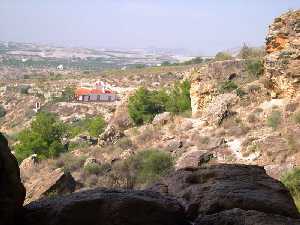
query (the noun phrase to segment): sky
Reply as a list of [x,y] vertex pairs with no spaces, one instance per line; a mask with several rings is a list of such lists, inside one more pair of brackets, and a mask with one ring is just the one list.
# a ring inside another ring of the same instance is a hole
[[64,46],[97,48],[101,47],[129,49],[146,48],[151,47],[173,49],[185,49],[194,54],[212,55],[219,51],[238,47],[245,43],[251,46],[263,46],[268,26],[276,17],[290,9],[300,9],[300,0],[164,0],[0,0],[0,41],[6,41],[27,42],[59,45]]

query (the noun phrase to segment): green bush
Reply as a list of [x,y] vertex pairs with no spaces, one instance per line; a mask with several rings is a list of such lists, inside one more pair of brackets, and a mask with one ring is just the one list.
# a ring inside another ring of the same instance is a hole
[[109,164],[103,164],[101,165],[97,163],[91,163],[87,165],[84,168],[84,172],[89,175],[95,174],[96,175],[104,174],[104,173],[108,172],[111,168]]
[[221,61],[230,60],[234,58],[228,53],[224,52],[221,52],[217,53],[215,57],[215,61]]
[[264,66],[262,60],[253,59],[251,60],[247,60],[246,64],[247,66],[247,70],[250,75],[256,78],[260,77],[263,74],[264,70]]
[[128,109],[129,115],[133,121],[137,125],[141,125],[145,123],[151,122],[156,115],[165,111],[168,111],[174,113],[180,113],[191,109],[191,101],[189,92],[190,90],[190,82],[186,80],[182,83],[178,82],[174,84],[173,88],[168,91],[161,89],[157,91],[151,91],[143,87],[139,88],[134,95],[129,98]]
[[67,124],[67,132],[69,137],[72,138],[73,138],[79,134],[87,131],[89,134],[90,135],[96,137],[100,135],[103,132],[106,125],[106,123],[104,119],[100,116],[95,116],[97,117],[83,119],[69,124]]
[[259,59],[264,57],[265,53],[264,49],[262,48],[257,48],[249,47],[245,44],[241,50],[238,55],[239,58],[244,59]]
[[5,116],[6,115],[6,111],[4,107],[1,105],[0,106],[0,118]]
[[267,118],[267,125],[271,127],[275,130],[279,125],[281,121],[281,112],[277,111],[272,111],[271,116],[270,114]]
[[300,208],[300,168],[296,168],[286,173],[281,177],[281,181],[288,189],[293,197],[298,208],[299,210]]
[[222,93],[231,92],[239,88],[238,87],[237,85],[236,85],[234,81],[228,80],[230,81],[226,81],[222,83],[221,84],[219,88],[219,91]]
[[89,119],[88,120],[88,131],[91,136],[95,136],[96,137],[100,135],[104,131],[105,125],[106,124],[103,118],[99,116],[93,118]]
[[32,154],[38,154],[39,157],[44,158],[55,157],[66,150],[62,143],[62,139],[66,132],[66,128],[64,124],[58,120],[56,116],[50,113],[40,112],[32,122],[30,128],[24,130],[17,136],[18,143],[15,147],[16,156],[19,162]]
[[131,177],[131,180],[134,180],[137,185],[147,185],[154,182],[172,170],[173,166],[173,162],[172,157],[168,153],[157,150],[146,150],[139,152],[135,155],[131,156],[130,158],[125,161],[124,166],[125,169]]

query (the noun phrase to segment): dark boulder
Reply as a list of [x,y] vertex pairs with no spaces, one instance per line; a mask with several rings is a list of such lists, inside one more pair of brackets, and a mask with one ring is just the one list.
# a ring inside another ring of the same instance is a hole
[[8,143],[5,137],[0,133],[0,225],[8,225],[15,224],[21,210],[25,197],[25,189],[21,182],[20,176],[20,172],[17,161],[13,154],[11,152],[8,146]]
[[26,224],[35,225],[122,225],[187,225],[184,215],[184,211],[181,205],[175,199],[168,197],[164,197],[157,193],[146,191],[123,191],[100,189],[80,192],[65,196],[34,202],[26,206]]
[[280,182],[268,176],[263,168],[257,166],[220,164],[218,165],[210,165],[201,167],[197,169],[185,169],[176,171],[170,176],[164,179],[159,183],[149,189],[173,196],[176,198],[185,206],[187,214],[190,219],[194,219],[200,215],[214,214],[219,212],[236,208],[247,210],[254,210],[262,212],[281,215],[295,218],[299,216],[297,209],[289,192]]
[[262,213],[262,212],[255,211],[249,210],[251,211],[246,211],[239,209],[233,209],[231,210],[225,211],[218,213],[210,215],[203,216],[197,219],[195,225],[300,225],[300,219],[294,219],[278,215]]

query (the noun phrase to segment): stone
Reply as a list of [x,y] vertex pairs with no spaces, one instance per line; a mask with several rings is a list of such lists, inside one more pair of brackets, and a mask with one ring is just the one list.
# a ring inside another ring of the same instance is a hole
[[29,180],[26,181],[25,185],[27,192],[25,204],[27,204],[33,201],[51,196],[62,195],[68,194],[74,192],[76,187],[76,183],[74,179],[70,173],[64,171],[60,168],[52,171],[49,169],[45,168],[39,172],[36,176],[32,176]]
[[0,225],[12,225],[16,223],[16,219],[19,218],[19,214],[20,214],[25,197],[26,192],[24,187],[22,183],[21,184],[20,172],[17,161],[8,146],[8,142],[2,133],[0,133]]
[[294,219],[286,217],[280,215],[268,214],[261,212],[251,210],[247,211],[239,209],[233,209],[210,215],[201,216],[196,220],[195,225],[251,225],[300,225],[300,219]]
[[114,126],[113,125],[109,125],[105,130],[99,137],[99,142],[98,142],[100,146],[103,146],[111,144],[116,144],[119,139],[125,136],[123,132]]
[[238,96],[236,94],[232,93],[227,93],[216,96],[212,101],[207,107],[204,112],[205,117],[209,124],[211,124],[220,125],[225,118],[233,114],[231,110],[232,106],[236,104],[238,100]]
[[99,164],[98,160],[94,157],[90,157],[86,159],[84,164],[84,168],[85,168],[92,164]]
[[209,162],[209,160],[213,158],[213,153],[210,153],[206,150],[192,150],[182,154],[176,162],[175,168],[178,170],[180,169],[189,168],[197,168],[201,165],[205,163]]
[[35,225],[84,225],[94,225],[98,224],[105,225],[178,225],[188,225],[189,223],[185,220],[184,211],[178,201],[170,197],[164,197],[157,193],[146,191],[128,191],[116,190],[96,189],[88,191],[74,193],[70,195],[34,202],[26,206],[26,216],[25,220],[26,224]]
[[169,121],[171,120],[171,113],[169,112],[166,112],[159,114],[155,116],[152,122],[153,125],[164,125]]
[[20,165],[20,171],[21,177],[23,181],[27,179],[30,177],[37,167],[38,163],[38,161],[37,154],[34,154],[28,157],[29,158],[24,159]]
[[266,40],[266,50],[267,54],[264,61],[265,72],[265,76],[268,81],[268,86],[270,90],[272,95],[278,97],[293,97],[296,93],[299,88],[300,76],[300,46],[299,44],[300,38],[298,29],[300,25],[300,10],[295,11],[290,11],[286,13],[275,19],[273,24],[270,25],[268,34]]
[[288,190],[284,187],[282,183],[268,176],[263,168],[258,166],[242,165],[219,164],[217,165],[209,165],[194,169],[189,168],[176,171],[168,177],[163,179],[155,185],[149,188],[150,190],[157,191],[164,194],[168,194],[180,200],[186,211],[187,215],[190,219],[194,219],[200,215],[214,214],[223,211],[238,208],[245,210],[254,210],[266,213],[282,215],[288,217],[298,218],[299,214],[291,196]]

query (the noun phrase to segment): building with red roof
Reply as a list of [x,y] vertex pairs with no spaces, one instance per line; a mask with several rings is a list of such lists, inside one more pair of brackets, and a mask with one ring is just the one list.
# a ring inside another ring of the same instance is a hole
[[91,88],[81,87],[76,89],[75,92],[75,97],[78,101],[91,102],[89,101],[105,102],[109,102],[116,101],[117,99],[117,95],[111,90],[104,86],[99,85],[99,83],[96,83],[95,88]]

